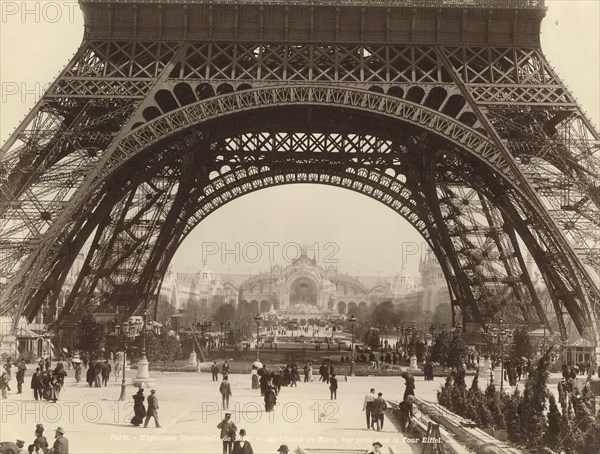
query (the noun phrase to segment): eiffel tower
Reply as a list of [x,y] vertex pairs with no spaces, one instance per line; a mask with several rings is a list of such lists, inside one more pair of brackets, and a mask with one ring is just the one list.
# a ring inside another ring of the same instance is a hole
[[[85,35],[79,50],[0,151],[0,314],[32,319],[44,304],[54,304],[77,254],[87,245],[84,264],[61,312],[72,315],[99,301],[130,314],[156,307],[162,278],[174,253],[191,230],[208,215],[233,199],[263,188],[296,183],[330,184],[366,195],[398,212],[420,233],[438,259],[448,283],[455,321],[487,325],[501,318],[513,323],[552,326],[548,317],[553,316],[564,340],[568,324],[598,340],[599,296],[600,177],[599,134],[543,55],[539,37],[545,10],[544,0],[261,0],[169,1],[79,0],[85,19]],[[546,287],[549,311],[527,268],[526,257],[533,258]]]

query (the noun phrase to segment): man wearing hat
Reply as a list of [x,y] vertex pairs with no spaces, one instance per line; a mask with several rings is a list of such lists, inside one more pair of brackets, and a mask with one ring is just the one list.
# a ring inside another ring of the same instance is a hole
[[232,454],[253,454],[253,450],[251,444],[245,439],[246,433],[246,429],[242,429],[239,431],[239,435],[233,446]]
[[17,439],[16,442],[17,449],[16,454],[27,454],[27,452],[24,448],[24,444],[25,444],[24,440]]
[[289,453],[289,449],[287,445],[283,444],[282,444],[277,451],[278,452],[282,454],[287,454]]
[[378,441],[377,441],[372,444],[373,448],[374,449],[367,454],[379,454],[381,453],[381,449],[383,445]]
[[150,394],[147,399],[148,409],[147,407],[146,417],[144,423],[144,428],[146,428],[151,417],[154,417],[156,429],[161,427],[159,422],[158,415],[159,404],[158,403],[158,399],[156,396],[156,391],[152,389]]
[[68,439],[64,437],[65,432],[63,428],[59,426],[55,432],[55,441],[53,447],[48,454],[69,454]]
[[217,426],[218,429],[220,429],[220,438],[223,443],[223,454],[231,454],[234,440],[236,435],[237,429],[236,425],[231,419],[231,413],[226,411],[225,417]]

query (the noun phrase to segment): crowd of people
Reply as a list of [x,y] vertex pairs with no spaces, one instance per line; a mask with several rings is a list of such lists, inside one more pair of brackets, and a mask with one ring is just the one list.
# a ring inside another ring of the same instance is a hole
[[52,447],[50,447],[47,439],[44,435],[44,426],[41,424],[37,424],[35,430],[35,437],[32,443],[28,445],[27,451],[25,448],[25,441],[17,438],[16,443],[6,443],[4,447],[4,452],[15,454],[69,454],[69,444],[68,440],[65,436],[65,430],[60,426],[55,429],[55,438]]

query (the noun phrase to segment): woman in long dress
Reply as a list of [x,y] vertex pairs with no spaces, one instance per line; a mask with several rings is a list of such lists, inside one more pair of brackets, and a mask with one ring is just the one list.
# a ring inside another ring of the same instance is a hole
[[265,411],[268,412],[273,411],[273,409],[276,403],[276,397],[275,390],[271,382],[267,386],[265,393],[264,399],[265,405]]
[[59,399],[61,390],[64,385],[64,379],[67,374],[62,363],[58,363],[58,364],[52,374],[52,377],[50,393],[50,400],[55,402]]
[[146,415],[146,410],[144,406],[144,402],[145,398],[141,387],[135,395],[133,395],[134,405],[134,416],[131,421],[131,424],[138,426],[142,423],[144,418]]
[[256,366],[252,366],[251,377],[251,381],[252,389],[259,389],[260,387],[258,373],[257,367]]
[[309,362],[308,367],[308,382],[312,382],[313,380],[313,369],[311,364]]

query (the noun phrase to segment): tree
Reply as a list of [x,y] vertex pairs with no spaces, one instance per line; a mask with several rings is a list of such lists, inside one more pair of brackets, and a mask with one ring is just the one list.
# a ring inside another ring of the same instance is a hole
[[217,324],[230,322],[234,319],[235,313],[235,307],[231,304],[227,303],[220,306],[213,315],[213,319]]
[[466,360],[468,356],[468,352],[467,348],[464,343],[461,332],[453,332],[450,336],[450,340],[448,350],[448,354],[447,358],[446,365],[450,367],[455,367],[457,368],[463,364]]
[[378,349],[380,345],[380,335],[378,330],[374,329],[369,329],[365,334],[364,339],[365,345],[366,345],[373,349]]
[[446,331],[442,331],[435,339],[432,346],[431,355],[431,360],[440,364],[445,367],[448,359],[448,355],[450,343],[450,336]]
[[530,358],[533,356],[533,348],[529,337],[526,331],[522,329],[516,329],[514,332],[513,339],[510,351],[510,358],[520,359],[521,357]]
[[87,313],[83,316],[79,323],[80,332],[78,345],[79,351],[96,352],[97,348],[98,348],[103,336],[103,328],[101,324],[96,322],[92,314]]
[[550,394],[549,399],[549,411],[547,415],[548,424],[544,438],[544,444],[555,452],[560,447],[561,435],[561,415],[557,405],[556,400],[553,394]]
[[371,319],[372,325],[386,328],[396,326],[398,323],[398,314],[395,312],[394,307],[391,301],[386,301],[376,306],[373,310],[371,315]]
[[[179,340],[174,336],[169,335],[165,333],[158,335],[153,332],[146,332],[146,354],[147,358],[150,363],[156,363],[160,361],[167,362],[171,362],[178,357],[181,348]],[[136,340],[137,350],[142,351],[142,336],[138,336]]]

